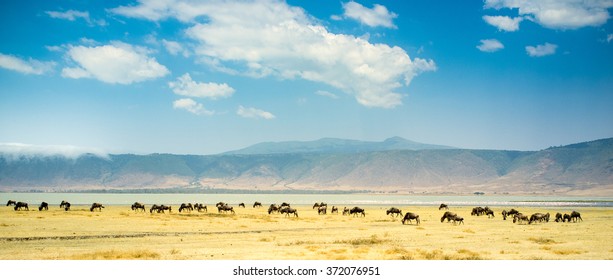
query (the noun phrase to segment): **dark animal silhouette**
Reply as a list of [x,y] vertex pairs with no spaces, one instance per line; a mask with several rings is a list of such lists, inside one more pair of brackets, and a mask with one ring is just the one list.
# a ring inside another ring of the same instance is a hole
[[193,207],[191,203],[182,203],[179,208],[179,212],[186,211],[191,212],[193,209]]
[[471,216],[478,216],[485,215],[486,213],[486,208],[480,207],[474,207],[471,212]]
[[100,211],[103,209],[101,208],[105,208],[102,204],[98,203],[93,203],[91,207],[90,206],[90,211],[92,212],[96,209],[98,209]]
[[495,217],[494,214],[493,210],[492,210],[488,208],[485,212],[485,213],[488,217],[489,218],[493,218]]
[[243,203],[239,203],[238,207],[240,207],[245,208],[245,204]]
[[44,208],[44,210],[48,210],[48,203],[46,202],[42,202],[38,209],[40,210],[38,211],[42,211]]
[[315,203],[312,208],[313,209],[321,207],[320,206],[320,204],[319,203]]
[[571,215],[569,214],[564,214],[563,217],[563,222],[571,222]]
[[14,210],[16,211],[20,211],[25,209],[25,210],[29,211],[29,208],[27,203],[23,202],[16,202],[15,207],[14,205]]
[[292,214],[296,217],[298,217],[298,211],[296,209],[289,207],[282,207],[279,211],[281,214],[285,213],[287,218],[291,214]]
[[459,216],[455,216],[454,218],[453,216],[453,222],[455,225],[457,221],[458,226],[460,224],[464,224],[464,218]]
[[318,215],[322,215],[321,214],[325,215],[327,212],[327,206],[319,206],[317,212],[318,210]]
[[235,210],[234,212],[233,207],[226,204],[224,205],[222,205],[217,207],[218,209],[218,213],[222,213],[222,211],[225,213],[229,212],[228,211],[233,213],[234,214],[235,214]]
[[154,213],[152,212],[155,211],[158,213],[165,213],[166,210],[168,210],[170,214],[171,210],[171,206],[159,205],[154,204],[150,209],[150,213]]
[[365,217],[365,210],[361,208],[356,206],[357,207],[353,207],[349,212],[349,214],[356,216],[361,213],[362,217]]
[[440,204],[439,209],[439,210],[444,209],[448,210],[449,209],[448,205],[444,204]]
[[205,211],[203,212],[208,212],[207,206],[201,203],[195,203],[194,205],[194,209],[195,209],[199,212]]
[[333,213],[337,213],[338,215],[338,208],[336,206],[332,206],[331,211],[332,215]]
[[290,204],[285,202],[284,202],[279,206],[282,207],[290,207]]
[[345,207],[344,208],[344,209],[342,213],[342,215],[349,215],[350,209],[349,209]]
[[416,224],[419,225],[420,223],[419,215],[409,212],[407,212],[402,220],[402,224],[406,224],[404,223],[407,222],[412,223],[411,220],[416,220]]
[[453,221],[457,214],[452,212],[446,211],[441,218],[441,224],[446,218],[447,220],[447,222]]
[[65,211],[69,211],[71,206],[72,205],[68,202],[63,200],[60,205],[60,208],[64,208]]
[[520,213],[518,213],[513,216],[513,223],[516,223],[521,224],[523,222],[529,222],[529,217]]
[[254,201],[253,208],[259,207],[262,207],[262,204],[261,203],[256,201],[255,203]]
[[386,215],[390,215],[391,213],[391,216],[400,216],[402,215],[402,211],[400,209],[393,207],[392,207],[386,211]]
[[5,205],[8,206],[14,206],[16,205],[16,201],[12,200],[8,200],[7,204]]
[[227,203],[222,202],[218,202],[216,205],[217,209],[218,208],[221,206],[227,205]]
[[545,214],[540,213],[536,213],[532,215],[531,216],[529,221],[529,225],[530,224],[534,222],[548,222],[549,220],[549,213]]
[[557,214],[556,212],[555,219],[554,221],[557,222],[564,222],[563,217],[563,215],[562,214],[558,212]]
[[145,205],[141,203],[137,202],[135,202],[131,207],[132,210],[135,211],[142,210],[142,212],[145,212]]
[[575,211],[572,211],[570,215],[570,219],[575,222],[582,221],[583,221],[579,212]]
[[277,213],[279,212],[279,207],[275,204],[271,204],[268,209],[268,214],[270,214],[274,212],[278,212]]

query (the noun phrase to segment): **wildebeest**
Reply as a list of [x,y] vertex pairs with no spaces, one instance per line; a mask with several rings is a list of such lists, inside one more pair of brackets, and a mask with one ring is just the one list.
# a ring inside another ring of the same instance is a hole
[[319,203],[315,203],[312,208],[313,209],[318,208],[322,206],[327,206],[327,204],[323,202]]
[[290,207],[290,204],[286,202],[284,202],[279,206],[282,207]]
[[238,207],[240,207],[245,208],[245,204],[243,203],[239,203]]
[[439,210],[444,209],[448,210],[449,209],[448,205],[444,204],[440,204],[439,209]]
[[60,208],[64,208],[65,211],[69,211],[70,209],[71,204],[68,202],[63,200],[60,205]]
[[488,217],[489,218],[493,218],[495,217],[494,214],[493,210],[492,210],[488,208],[489,209],[486,209],[485,213]]
[[254,201],[253,208],[259,207],[262,207],[262,204],[261,203],[256,201],[255,203]]
[[317,207],[319,208],[317,210],[319,215],[323,214],[324,216],[327,212],[327,206],[324,205],[324,206]]
[[344,208],[344,209],[342,213],[342,215],[349,215],[350,209],[349,209],[345,207]]
[[556,212],[555,219],[554,221],[557,222],[564,222],[563,217],[563,215],[562,214],[558,212],[557,214]]
[[271,204],[268,209],[268,214],[270,214],[274,212],[278,212],[277,213],[279,212],[279,207],[275,204]]
[[298,213],[296,209],[289,207],[283,207],[278,211],[282,214],[285,213],[288,218],[290,214],[294,214],[295,217],[298,217]]
[[15,211],[19,211],[24,210],[25,207],[25,210],[29,211],[29,208],[27,203],[23,202],[16,202],[14,208]]
[[402,211],[400,209],[393,207],[392,207],[386,211],[386,215],[390,215],[390,213],[393,217],[394,215],[398,216],[402,215]]
[[208,212],[207,206],[201,203],[195,203],[194,206],[194,210],[195,208],[198,212],[202,212],[204,209],[204,212]]
[[150,213],[154,213],[152,212],[155,211],[158,213],[165,213],[165,210],[168,210],[170,214],[171,212],[171,206],[161,205],[157,206],[159,205],[154,204],[150,209]]
[[193,209],[193,207],[191,203],[182,203],[179,208],[179,212],[186,211],[191,212]]
[[508,210],[503,210],[501,213],[503,217],[503,220],[506,220],[507,217],[514,216],[514,215],[519,213],[519,211],[512,208],[511,210],[507,211]]
[[214,206],[219,207],[225,205],[226,205],[228,204],[223,202],[219,202]]
[[102,204],[98,203],[93,203],[91,207],[90,206],[90,211],[92,212],[96,209],[98,209],[100,211],[103,209],[101,208],[105,208]]
[[137,202],[135,202],[131,207],[132,210],[135,211],[139,210],[139,209],[143,211],[144,213],[145,211],[145,205],[141,203]]
[[331,213],[337,213],[338,215],[338,208],[336,206],[332,206],[331,211]]
[[447,222],[453,221],[457,214],[452,212],[446,211],[442,217],[441,218],[441,224],[446,218],[447,220]]
[[564,214],[563,217],[563,222],[570,222],[571,220],[571,215],[569,214]]
[[529,217],[520,213],[518,213],[513,216],[513,223],[516,223],[521,224],[523,222],[529,222]]
[[419,215],[409,212],[407,212],[402,220],[402,224],[406,224],[404,223],[407,222],[412,223],[411,220],[416,220],[416,224],[419,225],[420,223]]
[[44,208],[44,210],[48,210],[48,203],[43,201],[39,207],[39,209],[38,207],[39,211],[42,211]]
[[8,206],[14,206],[16,205],[16,201],[12,200],[8,200],[7,204],[5,205]]
[[222,205],[221,205],[217,207],[218,209],[218,213],[221,213],[223,211],[225,213],[229,211],[233,213],[234,214],[235,214],[235,210],[234,212],[233,207],[226,204]]
[[358,216],[356,215],[361,214],[364,218],[365,216],[365,210],[361,208],[356,206],[357,207],[353,207],[349,212],[349,214],[351,214],[355,216]]
[[575,211],[572,211],[570,215],[570,219],[574,221],[574,222],[583,221],[579,212]]
[[530,224],[537,221],[541,222],[545,219],[544,218],[545,215],[541,213],[535,213],[530,216],[529,223]]
[[457,221],[458,225],[460,224],[464,224],[464,218],[459,216],[455,216],[454,218],[453,216],[453,222],[455,225]]

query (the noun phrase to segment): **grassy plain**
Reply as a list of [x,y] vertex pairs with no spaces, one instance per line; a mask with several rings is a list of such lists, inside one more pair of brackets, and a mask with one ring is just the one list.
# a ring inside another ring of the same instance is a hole
[[[385,215],[386,206],[366,206],[366,217],[355,217],[336,214],[319,215],[309,206],[298,206],[299,218],[266,213],[266,208],[236,208],[236,214],[218,214],[215,208],[206,213],[179,213],[175,210],[170,214],[154,214],[131,211],[129,206],[108,206],[100,212],[90,212],[87,206],[73,206],[71,211],[66,212],[52,204],[49,211],[38,212],[33,206],[31,211],[13,211],[12,207],[0,206],[0,259],[26,260],[51,259],[148,259],[180,260],[193,259],[239,260],[250,259],[278,260],[347,260],[446,260],[516,260],[562,259],[579,260],[613,260],[613,208],[597,208],[560,209],[556,208],[517,208],[523,213],[550,212],[553,221],[528,225],[513,224],[511,220],[504,221],[500,215],[502,208],[494,208],[496,218],[470,216],[470,207],[449,207],[465,219],[465,224],[459,225],[439,221],[444,211],[434,206],[399,207],[403,210],[420,214],[421,224],[401,225],[401,217],[396,218]],[[581,212],[584,221],[577,223],[554,223],[553,218],[556,212],[570,213],[572,209]]]

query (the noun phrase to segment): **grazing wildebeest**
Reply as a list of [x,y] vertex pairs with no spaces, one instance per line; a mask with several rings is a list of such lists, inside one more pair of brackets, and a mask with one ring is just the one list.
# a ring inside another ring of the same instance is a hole
[[29,211],[29,208],[27,203],[23,202],[16,202],[15,207],[14,205],[14,210],[16,211],[20,211],[25,209],[25,210]]
[[337,213],[338,215],[338,208],[336,206],[332,206],[331,211],[332,215],[333,213]]
[[488,208],[485,212],[488,217],[489,218],[493,218],[495,217],[494,214],[493,210],[492,210]]
[[349,215],[350,209],[347,209],[345,206],[344,209],[342,213],[342,215]]
[[534,222],[542,222],[544,219],[544,214],[540,213],[535,213],[530,216],[529,223],[530,224]]
[[262,207],[262,204],[261,203],[256,201],[255,203],[254,201],[253,208],[259,207]]
[[569,214],[564,214],[563,217],[563,222],[571,222],[571,215]]
[[473,208],[471,212],[471,216],[475,216],[475,215],[477,216],[484,215],[486,210],[484,209],[486,208],[480,207],[477,207]]
[[320,206],[320,204],[316,202],[316,204],[315,202],[312,208],[313,209],[321,207]]
[[16,205],[16,201],[12,200],[8,200],[7,204],[5,205],[8,206],[14,206]]
[[564,220],[563,221],[563,216],[562,214],[558,212],[557,214],[556,212],[555,219],[554,221],[557,222],[563,222]]
[[44,210],[48,210],[48,203],[46,202],[42,202],[38,209],[40,210],[38,211],[42,211],[44,208]]
[[447,222],[453,221],[457,214],[452,212],[446,211],[442,217],[441,218],[441,224],[446,218],[447,220]]
[[318,215],[324,214],[323,215],[327,214],[327,206],[320,206],[319,208],[318,206],[317,212],[318,210]]
[[279,206],[282,207],[290,207],[290,204],[285,202],[284,202]]
[[448,210],[449,209],[448,205],[444,204],[440,204],[439,209],[439,210],[444,209]]
[[226,204],[224,205],[222,205],[217,207],[218,209],[218,213],[221,213],[223,211],[225,213],[227,213],[229,211],[233,213],[234,214],[235,214],[235,210],[234,212],[233,207]]
[[386,211],[386,215],[390,215],[390,213],[393,217],[394,215],[398,216],[402,215],[402,211],[400,209],[393,207],[392,207]]
[[179,212],[186,211],[191,212],[193,209],[193,207],[191,203],[182,203],[179,208]]
[[546,213],[543,218],[543,219],[545,222],[549,222],[550,216],[550,214],[548,213]]
[[204,209],[204,212],[208,212],[207,206],[203,205],[205,204],[199,203],[195,203],[194,206],[194,210],[195,208],[198,212],[202,212]]
[[131,207],[132,210],[135,211],[139,210],[139,209],[143,211],[141,212],[145,212],[145,205],[141,203],[137,202],[135,202]]
[[150,208],[150,213],[154,213],[152,212],[155,211],[158,213],[165,213],[165,210],[169,210],[167,211],[171,212],[171,206],[159,205],[159,206],[155,204]]
[[277,213],[279,212],[279,207],[275,204],[271,204],[268,209],[268,214],[270,214],[274,212],[278,212]]
[[361,208],[356,206],[357,207],[352,208],[349,212],[349,214],[353,214],[351,215],[358,216],[356,215],[361,214],[364,218],[365,216],[365,210]]
[[65,211],[69,211],[71,206],[71,204],[70,203],[66,201],[62,201],[60,205],[60,209],[61,208],[63,207]]
[[459,224],[464,224],[464,218],[459,216],[455,216],[454,218],[453,216],[453,222],[455,225],[457,221],[458,223]]
[[520,213],[518,213],[514,215],[513,219],[513,223],[516,223],[521,224],[523,222],[529,222],[529,217]]
[[90,211],[92,212],[96,209],[98,209],[100,212],[102,208],[105,208],[102,204],[98,203],[93,203],[91,207],[90,206]]
[[240,207],[245,208],[245,204],[243,203],[239,203],[238,207]]
[[409,212],[407,212],[402,220],[402,224],[406,224],[404,223],[407,222],[412,223],[411,220],[416,220],[416,224],[419,225],[420,223],[419,215]]
[[579,220],[583,221],[579,212],[575,211],[572,211],[570,215],[571,220],[575,221],[573,222],[578,222]]
[[227,205],[227,203],[222,202],[218,202],[216,205],[217,209],[218,208],[221,206]]
[[282,214],[285,213],[288,218],[290,214],[294,214],[295,217],[298,217],[298,214],[296,209],[289,207],[283,207],[280,209],[280,213]]

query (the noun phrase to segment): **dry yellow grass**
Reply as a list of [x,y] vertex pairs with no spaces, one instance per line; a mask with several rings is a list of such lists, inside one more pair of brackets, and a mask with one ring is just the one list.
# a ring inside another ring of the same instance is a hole
[[[574,223],[545,223],[518,225],[509,220],[505,221],[498,215],[502,209],[494,209],[497,215],[494,219],[470,216],[470,207],[451,207],[451,211],[465,217],[465,224],[459,225],[439,221],[443,212],[433,206],[400,207],[404,212],[409,211],[420,214],[421,224],[400,224],[401,217],[395,218],[385,215],[386,206],[366,207],[366,217],[354,217],[337,214],[319,215],[309,206],[298,207],[300,218],[288,217],[278,214],[267,215],[265,208],[236,208],[236,214],[198,213],[149,214],[132,212],[129,206],[108,206],[101,212],[90,212],[87,207],[74,206],[72,211],[67,212],[54,208],[44,212],[34,211],[14,212],[11,207],[0,207],[0,259],[221,259],[225,260],[258,259],[278,259],[301,260],[313,259],[356,260],[389,260],[394,259],[421,260],[558,259],[586,260],[595,259],[613,260],[613,208],[591,208],[573,209],[581,212],[584,222]],[[569,213],[571,209],[540,208],[519,208],[523,213],[548,212],[553,215],[557,212]]]

